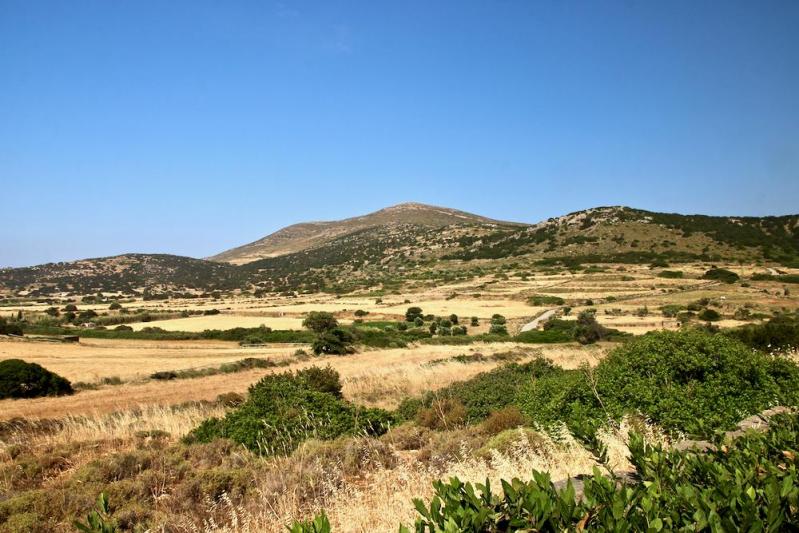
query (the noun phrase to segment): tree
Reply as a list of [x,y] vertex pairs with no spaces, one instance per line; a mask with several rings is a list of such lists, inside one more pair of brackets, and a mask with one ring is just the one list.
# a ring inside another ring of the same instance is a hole
[[503,324],[492,323],[489,330],[489,333],[495,335],[508,335],[507,327]]
[[333,313],[325,312],[311,311],[304,320],[302,324],[304,327],[318,334],[332,330],[338,327],[338,322],[332,314]]
[[479,326],[479,321],[478,317],[471,317],[471,321],[470,323],[472,327],[476,327]]
[[45,310],[45,314],[46,314],[53,317],[58,317],[60,314],[59,310],[55,307],[49,307],[49,308]]
[[29,363],[19,359],[8,359],[0,362],[0,399],[9,398],[32,398],[44,396],[57,396],[74,393],[69,381],[35,363]]
[[113,302],[109,307],[110,310],[118,310],[122,309],[122,305],[121,304],[117,302]]
[[354,349],[352,346],[354,339],[350,333],[340,328],[333,328],[335,329],[320,332],[317,338],[312,344],[312,350],[317,355],[327,354],[342,355],[354,353]]
[[718,312],[712,309],[704,309],[697,315],[700,320],[711,322],[709,321],[716,321],[720,320],[721,316]]
[[423,317],[416,317],[414,320],[414,326],[417,327],[422,327],[424,324],[424,320],[421,318]]
[[405,317],[407,322],[414,322],[417,317],[421,318],[423,315],[422,309],[419,307],[411,307],[406,310]]
[[453,325],[457,325],[459,323],[458,320],[458,316],[454,313],[449,316],[449,320]]

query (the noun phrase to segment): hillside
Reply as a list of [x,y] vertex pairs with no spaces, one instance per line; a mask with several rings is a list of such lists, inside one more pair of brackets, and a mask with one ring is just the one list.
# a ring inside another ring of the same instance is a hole
[[195,289],[216,290],[227,290],[241,285],[241,275],[236,267],[192,258],[163,254],[126,254],[117,256],[58,263],[51,263],[24,268],[0,269],[0,285],[16,291],[31,290],[33,295],[66,292],[76,294],[87,294],[100,291],[125,293],[175,291]]
[[441,228],[449,226],[476,225],[520,226],[518,224],[498,221],[458,210],[416,203],[402,203],[365,215],[337,221],[309,222],[291,225],[254,242],[226,251],[209,258],[210,260],[235,264],[244,264],[266,258],[285,255],[323,246],[340,237],[351,235],[369,229],[399,226],[415,226],[421,228]]
[[696,261],[711,262],[764,261],[793,266],[799,259],[799,215],[772,217],[725,217],[658,213],[624,207],[600,207],[573,213],[531,225],[501,222],[455,210],[417,204],[401,204],[371,214],[341,221],[299,224],[285,228],[257,242],[217,255],[212,261],[167,255],[134,254],[23,268],[0,270],[0,286],[12,291],[32,291],[32,296],[65,292],[81,294],[103,291],[166,293],[241,289],[261,292],[316,291],[344,292],[372,287],[388,288],[424,280],[452,279],[456,272],[497,268],[510,261],[529,267],[561,264],[569,267],[593,263],[636,263]]

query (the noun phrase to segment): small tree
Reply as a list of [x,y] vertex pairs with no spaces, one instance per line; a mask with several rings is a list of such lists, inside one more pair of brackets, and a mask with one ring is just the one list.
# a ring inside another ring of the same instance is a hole
[[340,328],[320,332],[317,338],[312,344],[313,352],[317,355],[327,354],[342,355],[354,353],[354,349],[352,346],[354,339],[350,333]]
[[109,307],[110,310],[118,310],[122,309],[122,305],[118,302],[113,302]]
[[0,362],[0,399],[9,398],[32,398],[44,396],[57,396],[70,394],[74,392],[69,381],[35,363],[29,363],[19,359],[8,359]]
[[406,310],[405,317],[407,322],[414,322],[417,317],[421,318],[423,315],[422,309],[419,307],[411,307]]
[[458,316],[454,313],[449,316],[449,320],[453,325],[457,325],[459,323]]
[[333,313],[325,312],[311,311],[304,320],[302,324],[304,327],[318,334],[338,328],[338,322],[332,314]]
[[495,335],[508,335],[507,327],[503,324],[492,323],[489,330],[489,333]]
[[479,326],[479,321],[478,317],[473,317],[475,316],[471,317],[470,325],[473,327],[475,327]]
[[424,325],[424,321],[422,317],[418,317],[418,315],[414,320],[414,326],[417,327],[421,327]]

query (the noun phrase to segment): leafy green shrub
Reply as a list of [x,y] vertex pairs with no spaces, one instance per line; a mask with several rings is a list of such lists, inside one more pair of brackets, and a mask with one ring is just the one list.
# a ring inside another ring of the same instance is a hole
[[7,359],[0,362],[0,399],[11,398],[32,398],[46,396],[58,396],[72,394],[74,391],[69,381],[35,363],[29,363],[19,359]]
[[706,308],[699,312],[697,316],[698,319],[709,322],[712,321],[717,321],[721,319],[721,315],[716,311],[712,309],[708,309]]
[[564,299],[556,296],[544,295],[535,295],[528,299],[528,303],[533,306],[559,305],[563,305],[566,301]]
[[776,275],[762,274],[755,274],[751,276],[751,280],[756,281],[773,281],[783,283],[799,283],[799,275],[791,274]]
[[739,275],[729,270],[714,267],[707,271],[703,274],[703,279],[722,281],[722,282],[730,284],[735,282],[739,280]]
[[405,314],[405,318],[407,322],[414,322],[418,318],[423,318],[423,312],[421,308],[415,306],[407,309]]
[[23,330],[21,326],[17,324],[9,323],[5,317],[0,317],[0,335],[23,335]]
[[508,334],[507,327],[503,324],[498,324],[492,323],[489,329],[489,335],[496,335],[507,336]]
[[221,419],[213,418],[206,420],[189,434],[187,441],[209,442],[218,437],[227,438],[239,443],[253,451],[266,455],[291,453],[303,441],[310,438],[327,440],[346,435],[362,434],[379,435],[386,431],[393,420],[392,416],[384,410],[360,408],[341,399],[338,375],[333,369],[310,368],[293,373],[289,372],[269,375],[250,387],[247,400],[238,408]]
[[79,531],[83,533],[116,533],[118,529],[115,522],[110,517],[110,509],[108,497],[106,493],[101,493],[98,497],[96,509],[89,513],[85,522],[81,522],[76,519],[73,523],[74,527]]
[[765,323],[748,325],[725,331],[724,334],[737,339],[749,346],[764,351],[786,349],[799,347],[799,316],[782,315],[771,319]]
[[768,434],[749,433],[718,450],[701,453],[686,451],[668,451],[646,444],[641,437],[632,434],[630,443],[631,461],[636,469],[636,482],[626,485],[595,470],[592,476],[583,478],[584,494],[579,499],[570,480],[564,488],[557,488],[547,473],[533,472],[531,481],[502,481],[502,492],[494,492],[489,483],[474,485],[453,478],[448,482],[438,481],[434,483],[435,494],[428,505],[418,499],[414,502],[419,515],[414,528],[417,533],[452,531],[488,531],[492,532],[537,531],[793,531],[799,524],[799,486],[796,481],[799,464],[799,421],[795,415],[774,418]]
[[312,344],[312,350],[316,355],[327,354],[332,354],[341,355],[354,353],[354,349],[352,345],[354,338],[350,332],[341,328],[335,328],[331,330],[320,332]]
[[678,279],[684,277],[684,271],[678,271],[662,270],[657,276],[661,278],[672,279]]
[[303,321],[302,326],[318,334],[320,334],[334,329],[338,327],[338,322],[332,314],[333,313],[325,312],[311,311]]
[[516,391],[520,389],[525,383],[549,374],[557,369],[548,359],[537,358],[525,364],[511,363],[480,374],[466,381],[456,382],[434,393],[429,392],[422,397],[407,399],[400,404],[397,414],[405,419],[412,419],[420,408],[430,408],[436,399],[450,398],[459,401],[466,409],[466,422],[473,423],[481,421],[488,417],[492,412],[500,410],[513,404]]
[[331,533],[331,526],[327,517],[323,511],[312,519],[307,521],[297,521],[287,528],[290,533]]
[[562,330],[551,329],[547,330],[533,330],[522,332],[515,336],[513,340],[517,342],[528,343],[557,343],[570,342],[573,340],[572,335]]
[[597,419],[618,418],[627,413],[639,413],[668,430],[702,434],[730,427],[742,418],[776,404],[795,405],[799,399],[799,367],[787,359],[763,355],[730,338],[697,330],[687,330],[676,332],[653,332],[634,339],[616,349],[593,370],[558,370],[531,382],[517,392],[517,401],[523,412],[534,421],[542,423],[567,422],[587,417]]

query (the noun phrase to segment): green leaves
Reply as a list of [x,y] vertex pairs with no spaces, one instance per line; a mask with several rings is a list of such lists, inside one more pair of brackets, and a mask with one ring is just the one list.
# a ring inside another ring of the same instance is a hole
[[415,524],[416,533],[458,531],[502,532],[519,531],[579,531],[585,529],[609,531],[771,531],[794,530],[799,526],[799,486],[797,482],[797,446],[799,442],[799,415],[775,416],[768,434],[749,433],[721,449],[705,453],[670,451],[646,444],[640,436],[632,435],[630,441],[631,458],[641,479],[633,485],[624,485],[595,469],[593,475],[583,479],[583,496],[579,499],[571,482],[558,490],[546,473],[534,472],[530,481],[503,481],[501,494],[493,493],[489,483],[474,485],[454,479],[434,484],[435,494],[428,507],[418,499],[414,503],[420,515]]
[[116,533],[118,530],[116,524],[110,517],[110,508],[107,494],[103,492],[99,494],[96,505],[96,510],[92,511],[87,517],[86,522],[81,522],[77,520],[73,521],[73,526],[79,531],[83,533]]
[[331,533],[331,527],[329,520],[324,512],[322,512],[309,521],[305,521],[295,522],[287,528],[290,533]]

